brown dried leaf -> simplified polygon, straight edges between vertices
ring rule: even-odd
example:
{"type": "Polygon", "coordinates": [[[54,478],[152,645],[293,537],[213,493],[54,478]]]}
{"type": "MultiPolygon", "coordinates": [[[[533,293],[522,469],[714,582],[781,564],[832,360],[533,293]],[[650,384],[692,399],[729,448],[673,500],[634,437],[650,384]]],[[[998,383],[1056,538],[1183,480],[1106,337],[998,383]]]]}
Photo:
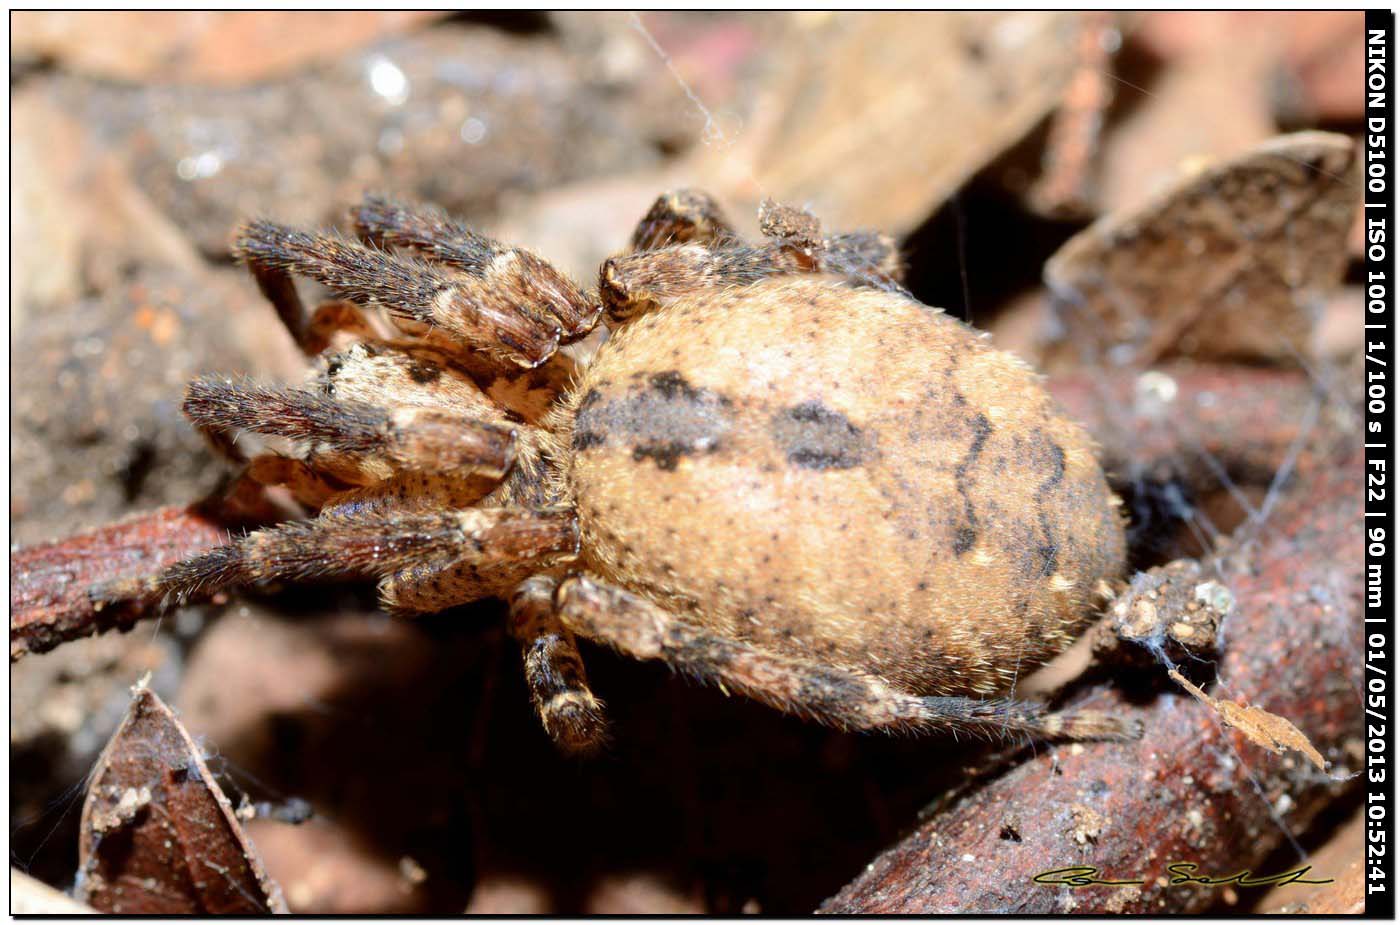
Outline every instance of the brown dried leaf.
{"type": "Polygon", "coordinates": [[[1262,360],[1296,365],[1308,350],[1315,305],[1339,282],[1347,261],[1346,239],[1357,204],[1356,148],[1347,136],[1308,132],[1278,137],[1239,157],[1195,171],[1141,208],[1107,216],[1067,242],[1046,266],[1045,279],[1060,304],[1066,345],[1094,351],[1117,364],[1149,364],[1173,355],[1215,360],[1262,360]]]}
{"type": "MultiPolygon", "coordinates": [[[[1078,40],[1085,28],[1079,15],[1064,13],[806,13],[751,19],[756,31],[717,37],[714,47],[727,49],[693,74],[684,66],[687,46],[657,16],[644,17],[653,38],[703,104],[668,100],[662,109],[692,116],[687,140],[702,140],[691,155],[648,170],[587,179],[505,199],[492,233],[527,245],[577,277],[587,277],[627,239],[660,190],[695,186],[715,194],[738,229],[752,235],[763,198],[810,209],[830,232],[869,228],[900,235],[923,223],[960,185],[1020,140],[1059,104],[1076,72],[1078,40]],[[704,77],[719,68],[730,73],[761,72],[727,96],[703,89],[704,77]]],[[[649,79],[671,86],[676,78],[640,37],[636,52],[647,63],[649,79]]],[[[633,31],[622,19],[611,28],[633,31]]]]}
{"type": "Polygon", "coordinates": [[[752,158],[723,145],[705,149],[699,170],[706,184],[737,200],[734,214],[750,214],[764,195],[811,209],[829,229],[872,227],[900,235],[914,228],[967,179],[1027,133],[1060,102],[1075,70],[1075,49],[1082,22],[1074,13],[1011,12],[1007,13],[802,14],[803,33],[789,38],[787,56],[765,103],[760,105],[744,143],[752,145],[752,158]]]}
{"type": "Polygon", "coordinates": [[[1169,676],[1199,700],[1216,710],[1225,724],[1243,732],[1250,740],[1276,754],[1280,754],[1286,749],[1299,751],[1321,770],[1326,771],[1329,765],[1304,734],[1288,720],[1242,701],[1215,700],[1175,671],[1170,669],[1169,676]]]}
{"type": "Polygon", "coordinates": [[[167,706],[143,684],[136,688],[130,710],[103,752],[90,779],[81,822],[78,887],[79,898],[101,912],[134,915],[169,914],[259,914],[287,912],[279,886],[269,878],[228,801],[210,775],[197,746],[167,706]]]}

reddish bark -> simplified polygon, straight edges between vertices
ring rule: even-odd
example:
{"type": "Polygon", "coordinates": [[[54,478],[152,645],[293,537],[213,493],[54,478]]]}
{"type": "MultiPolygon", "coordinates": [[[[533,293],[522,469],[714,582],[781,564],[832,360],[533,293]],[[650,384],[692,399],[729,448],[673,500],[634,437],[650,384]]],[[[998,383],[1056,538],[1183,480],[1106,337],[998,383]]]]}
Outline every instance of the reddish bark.
{"type": "Polygon", "coordinates": [[[1205,453],[1225,461],[1232,467],[1269,476],[1299,436],[1307,408],[1319,393],[1318,384],[1299,371],[1258,368],[1182,364],[1165,366],[1150,373],[1078,374],[1055,377],[1047,382],[1052,393],[1072,418],[1085,424],[1103,448],[1106,468],[1111,471],[1134,467],[1149,468],[1163,462],[1200,464],[1205,453]]]}
{"type": "Polygon", "coordinates": [[[154,614],[157,601],[134,599],[98,609],[90,597],[90,592],[107,581],[143,576],[226,541],[230,526],[269,518],[270,512],[258,512],[258,517],[225,503],[165,507],[69,537],[12,551],[10,596],[11,662],[28,653],[46,652],[66,641],[114,629],[128,630],[136,621],[154,614]]]}

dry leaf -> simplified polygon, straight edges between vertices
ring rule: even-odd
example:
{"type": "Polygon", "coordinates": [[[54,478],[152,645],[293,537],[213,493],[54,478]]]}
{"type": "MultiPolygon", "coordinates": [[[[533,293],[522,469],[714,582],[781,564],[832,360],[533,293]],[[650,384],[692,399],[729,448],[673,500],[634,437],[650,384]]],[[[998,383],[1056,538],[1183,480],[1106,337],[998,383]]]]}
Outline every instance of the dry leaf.
{"type": "Polygon", "coordinates": [[[1280,754],[1286,749],[1300,752],[1321,770],[1326,771],[1329,765],[1304,734],[1286,719],[1241,701],[1216,700],[1188,681],[1175,670],[1169,670],[1169,676],[1199,700],[1216,710],[1224,723],[1243,732],[1250,740],[1276,754],[1280,754]]]}
{"type": "MultiPolygon", "coordinates": [[[[660,190],[694,186],[715,194],[740,232],[753,235],[760,202],[766,197],[811,210],[828,230],[876,229],[899,236],[915,229],[972,176],[1026,136],[1061,103],[1082,61],[1077,49],[1082,33],[1095,25],[1074,13],[1007,13],[799,13],[769,18],[758,58],[771,59],[756,88],[729,99],[699,94],[699,104],[683,103],[705,119],[694,154],[651,170],[587,179],[506,201],[492,231],[498,237],[527,244],[578,277],[594,276],[601,261],[621,248],[660,190]],[[728,117],[735,109],[745,113],[743,123],[728,117]]],[[[664,33],[655,38],[663,54],[675,53],[664,33]]],[[[674,81],[663,66],[653,79],[674,81]]]]}
{"type": "Polygon", "coordinates": [[[279,887],[269,878],[227,800],[211,776],[196,745],[166,705],[142,683],[135,691],[129,712],[100,757],[91,776],[81,822],[78,886],[79,898],[101,912],[134,915],[189,914],[261,914],[287,912],[279,887]]]}
{"type": "Polygon", "coordinates": [[[1328,292],[1339,283],[1347,260],[1346,238],[1357,203],[1356,149],[1351,139],[1341,135],[1309,132],[1277,137],[1242,156],[1195,171],[1139,209],[1107,216],[1067,242],[1046,266],[1045,279],[1056,298],[1065,330],[1065,349],[1088,350],[1116,364],[1146,365],[1170,356],[1188,356],[1203,360],[1262,360],[1296,365],[1305,357],[1315,316],[1328,292]]]}
{"type": "Polygon", "coordinates": [[[788,58],[740,143],[747,151],[721,145],[703,150],[697,170],[705,185],[722,191],[735,214],[753,213],[763,195],[810,209],[831,229],[871,227],[895,234],[904,234],[923,221],[967,179],[1024,136],[1060,102],[1075,71],[1077,41],[1082,25],[1076,13],[1017,12],[806,14],[800,21],[808,26],[787,41],[788,58]]]}

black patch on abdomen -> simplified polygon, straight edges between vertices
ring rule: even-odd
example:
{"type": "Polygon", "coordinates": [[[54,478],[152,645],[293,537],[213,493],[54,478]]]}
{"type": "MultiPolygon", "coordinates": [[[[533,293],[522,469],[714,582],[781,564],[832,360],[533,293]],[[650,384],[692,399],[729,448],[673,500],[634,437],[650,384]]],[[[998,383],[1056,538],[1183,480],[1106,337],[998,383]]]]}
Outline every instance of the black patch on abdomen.
{"type": "Polygon", "coordinates": [[[1037,429],[1036,437],[1047,449],[1050,462],[1050,475],[1040,487],[1036,496],[1037,515],[1045,543],[1037,547],[1036,554],[1041,560],[1038,577],[1047,577],[1057,572],[1059,546],[1054,534],[1046,508],[1046,499],[1063,484],[1066,471],[1066,461],[1064,448],[1054,441],[1041,429],[1037,429]]]}
{"type": "Polygon", "coordinates": [[[814,400],[784,409],[774,416],[771,426],[773,437],[791,464],[816,470],[853,468],[865,462],[871,450],[870,441],[861,430],[840,413],[814,400]]]}
{"type": "Polygon", "coordinates": [[[727,399],[710,390],[692,387],[678,371],[668,371],[652,375],[644,388],[613,400],[603,400],[598,391],[590,391],[581,402],[576,414],[572,445],[577,452],[605,444],[629,446],[635,460],[653,459],[661,470],[674,471],[681,456],[717,450],[722,435],[730,426],[727,399]]]}
{"type": "Polygon", "coordinates": [[[979,413],[972,420],[973,437],[966,455],[955,469],[955,485],[963,501],[964,509],[964,524],[956,531],[953,549],[955,556],[961,556],[975,545],[977,537],[978,520],[969,489],[969,477],[973,467],[977,465],[992,429],[991,421],[983,414],[979,413]]]}

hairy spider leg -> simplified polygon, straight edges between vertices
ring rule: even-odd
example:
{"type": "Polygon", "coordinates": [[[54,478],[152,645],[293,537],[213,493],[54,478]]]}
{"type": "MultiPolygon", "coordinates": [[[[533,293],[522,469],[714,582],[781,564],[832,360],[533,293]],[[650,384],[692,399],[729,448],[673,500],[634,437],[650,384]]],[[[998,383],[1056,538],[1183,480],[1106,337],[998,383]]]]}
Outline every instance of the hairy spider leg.
{"type": "Polygon", "coordinates": [[[305,354],[310,355],[314,353],[309,346],[309,320],[306,308],[299,294],[291,272],[285,267],[275,262],[262,259],[257,254],[241,254],[235,242],[233,254],[243,260],[260,291],[273,307],[279,319],[305,354]]]}
{"type": "Polygon", "coordinates": [[[854,231],[827,236],[823,239],[820,263],[821,271],[846,277],[858,285],[890,291],[903,291],[906,266],[895,239],[886,234],[873,231],[854,231]]]}
{"type": "Polygon", "coordinates": [[[772,277],[797,273],[825,272],[843,276],[853,285],[899,290],[903,269],[894,239],[871,231],[823,236],[818,220],[808,212],[766,201],[760,211],[760,226],[768,242],[756,245],[746,243],[726,226],[712,224],[721,221],[710,197],[690,190],[662,195],[634,231],[634,252],[606,260],[600,269],[599,291],[610,322],[615,326],[712,288],[731,288],[752,285],[772,277]],[[701,211],[698,218],[684,211],[689,208],[701,211]]]}
{"type": "Polygon", "coordinates": [[[93,596],[108,601],[146,597],[181,603],[196,595],[248,584],[278,580],[300,581],[337,577],[378,577],[382,588],[395,581],[407,588],[411,576],[430,587],[438,566],[469,565],[488,578],[497,571],[505,575],[497,583],[484,582],[475,597],[459,586],[450,600],[435,603],[429,610],[436,611],[494,593],[494,586],[504,586],[556,559],[577,554],[578,526],[571,511],[488,508],[429,513],[369,508],[326,512],[311,520],[291,522],[256,531],[201,555],[178,562],[153,577],[141,580],[138,590],[128,580],[99,588],[93,596]]]}
{"type": "Polygon", "coordinates": [[[471,431],[459,446],[447,431],[440,431],[449,449],[471,451],[477,424],[486,428],[485,435],[521,432],[522,424],[488,396],[455,361],[456,353],[416,341],[385,342],[370,338],[321,358],[319,372],[300,390],[251,388],[211,379],[197,384],[191,402],[195,426],[230,443],[231,427],[278,434],[303,442],[293,458],[269,452],[248,462],[247,474],[257,484],[286,486],[300,502],[315,510],[341,500],[340,493],[372,487],[401,506],[418,501],[459,508],[479,501],[499,482],[505,460],[469,459],[464,471],[461,459],[425,447],[427,428],[467,421],[471,431]],[[372,417],[388,422],[383,435],[389,443],[395,424],[413,418],[424,439],[412,440],[401,433],[388,452],[363,449],[373,440],[351,441],[340,435],[325,440],[322,431],[354,430],[372,417]],[[290,400],[296,407],[291,416],[281,416],[290,400]]]}
{"type": "Polygon", "coordinates": [[[481,389],[468,369],[458,362],[458,353],[437,344],[408,339],[393,341],[362,341],[323,357],[311,384],[314,389],[338,400],[353,400],[371,404],[405,406],[433,407],[466,415],[476,419],[503,424],[507,422],[507,413],[481,389]]]}
{"type": "Polygon", "coordinates": [[[452,557],[423,557],[384,576],[379,584],[381,601],[386,610],[397,615],[417,615],[437,612],[472,601],[490,597],[507,597],[515,587],[530,576],[578,556],[580,538],[576,517],[571,509],[559,507],[544,509],[479,507],[457,512],[464,522],[481,523],[452,557]]]}
{"type": "Polygon", "coordinates": [[[558,326],[563,343],[573,342],[593,331],[601,314],[601,306],[582,292],[574,282],[544,259],[524,249],[507,245],[474,231],[433,208],[410,205],[370,194],[350,214],[361,239],[378,247],[407,249],[432,264],[449,267],[501,294],[539,324],[558,326]]]}
{"type": "Polygon", "coordinates": [[[340,296],[364,305],[379,305],[392,315],[438,328],[470,348],[501,361],[528,368],[542,364],[555,352],[562,336],[561,326],[538,307],[540,295],[533,289],[511,289],[507,284],[521,277],[519,267],[504,259],[498,270],[481,277],[389,253],[328,233],[305,232],[261,219],[241,227],[233,246],[234,255],[249,265],[265,294],[270,288],[263,280],[285,275],[286,287],[279,283],[271,287],[283,301],[273,303],[282,314],[291,275],[302,275],[318,281],[340,296]]]}
{"type": "Polygon", "coordinates": [[[1039,705],[1006,699],[918,696],[901,691],[872,676],[795,657],[778,655],[751,644],[705,632],[649,600],[586,576],[576,575],[565,580],[556,591],[556,605],[562,624],[576,633],[639,659],[663,659],[675,668],[731,692],[740,693],[783,712],[804,717],[844,730],[907,732],[946,729],[1001,736],[1020,734],[1036,739],[1126,739],[1135,737],[1135,728],[1120,719],[1095,711],[1052,713],[1039,705]]]}
{"type": "Polygon", "coordinates": [[[667,246],[611,258],[603,263],[599,276],[599,290],[609,321],[614,325],[625,324],[643,315],[712,289],[748,286],[772,277],[802,271],[785,252],[775,248],[755,247],[740,243],[729,243],[713,248],[699,242],[667,246]]]}
{"type": "Polygon", "coordinates": [[[692,243],[714,246],[725,241],[739,241],[739,236],[729,223],[715,199],[706,192],[690,189],[667,191],[658,197],[634,230],[631,240],[632,252],[642,252],[674,245],[692,243]]]}
{"type": "Polygon", "coordinates": [[[563,625],[554,609],[553,598],[557,583],[551,576],[536,575],[519,584],[510,597],[509,631],[521,645],[526,681],[534,707],[546,732],[561,750],[581,755],[595,751],[607,742],[607,726],[603,704],[590,690],[584,665],[573,633],[563,625]]]}
{"type": "Polygon", "coordinates": [[[405,406],[389,409],[352,399],[341,399],[305,390],[235,382],[207,376],[192,382],[187,391],[183,412],[199,427],[227,432],[241,430],[304,441],[334,453],[387,460],[391,469],[413,469],[441,472],[467,470],[500,479],[515,459],[514,428],[432,407],[405,406]]]}

